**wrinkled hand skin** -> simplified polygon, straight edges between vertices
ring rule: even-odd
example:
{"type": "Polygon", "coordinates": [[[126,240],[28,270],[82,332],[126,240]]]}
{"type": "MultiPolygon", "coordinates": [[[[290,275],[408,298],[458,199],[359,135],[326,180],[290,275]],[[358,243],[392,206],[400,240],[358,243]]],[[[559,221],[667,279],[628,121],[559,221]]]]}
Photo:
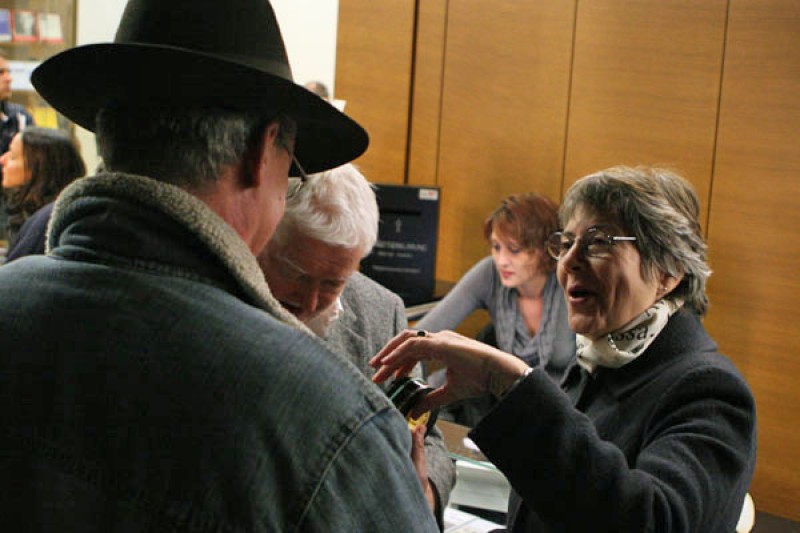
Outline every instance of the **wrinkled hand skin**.
{"type": "Polygon", "coordinates": [[[373,380],[379,384],[389,378],[408,374],[419,361],[438,361],[446,367],[446,380],[444,384],[425,397],[415,409],[415,414],[464,399],[481,395],[488,391],[493,392],[507,390],[528,368],[526,363],[513,356],[475,340],[451,331],[431,333],[421,336],[415,330],[406,330],[395,336],[369,363],[377,370],[373,380]]]}

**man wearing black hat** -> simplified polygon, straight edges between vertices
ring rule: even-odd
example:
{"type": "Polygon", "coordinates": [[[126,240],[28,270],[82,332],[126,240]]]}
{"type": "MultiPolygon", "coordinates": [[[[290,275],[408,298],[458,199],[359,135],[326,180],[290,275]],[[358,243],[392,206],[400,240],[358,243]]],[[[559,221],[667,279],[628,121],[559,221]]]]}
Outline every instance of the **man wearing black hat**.
{"type": "Polygon", "coordinates": [[[293,81],[273,10],[266,0],[129,0],[115,42],[74,48],[48,59],[31,78],[39,93],[66,117],[95,132],[107,172],[75,182],[59,197],[52,216],[47,255],[24,258],[0,269],[0,338],[3,342],[0,388],[3,440],[0,509],[3,522],[39,531],[431,531],[437,530],[409,456],[411,444],[407,426],[384,395],[343,358],[330,352],[272,297],[254,257],[266,244],[283,212],[289,168],[300,176],[337,166],[362,154],[369,140],[360,126],[293,81]]]}

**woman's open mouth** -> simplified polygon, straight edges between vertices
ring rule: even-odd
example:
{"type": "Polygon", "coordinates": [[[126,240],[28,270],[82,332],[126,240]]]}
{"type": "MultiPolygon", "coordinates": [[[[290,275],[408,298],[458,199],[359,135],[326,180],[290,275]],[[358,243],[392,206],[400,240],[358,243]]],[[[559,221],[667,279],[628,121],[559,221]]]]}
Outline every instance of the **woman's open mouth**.
{"type": "Polygon", "coordinates": [[[572,285],[567,291],[567,296],[570,303],[577,303],[575,304],[583,303],[594,297],[595,293],[580,285],[572,285]]]}

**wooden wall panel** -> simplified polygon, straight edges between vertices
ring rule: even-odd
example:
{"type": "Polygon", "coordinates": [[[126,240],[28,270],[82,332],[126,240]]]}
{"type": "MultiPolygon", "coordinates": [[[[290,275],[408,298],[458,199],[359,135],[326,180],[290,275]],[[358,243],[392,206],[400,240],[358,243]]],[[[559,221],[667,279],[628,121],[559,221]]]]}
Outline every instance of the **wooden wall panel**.
{"type": "Polygon", "coordinates": [[[795,0],[731,0],[713,191],[709,224],[709,243],[713,275],[710,281],[711,310],[706,323],[712,334],[745,374],[757,400],[759,427],[758,459],[755,478],[751,488],[756,508],[800,521],[800,434],[798,422],[800,359],[800,329],[795,322],[800,294],[800,146],[800,8],[795,0]]]}
{"type": "Polygon", "coordinates": [[[407,183],[418,185],[436,185],[437,179],[439,144],[439,132],[441,116],[442,93],[448,0],[418,0],[418,10],[416,40],[411,122],[411,132],[409,146],[407,183]]]}
{"type": "Polygon", "coordinates": [[[724,40],[727,0],[677,0],[666,2],[647,0],[616,0],[612,2],[580,2],[577,17],[575,52],[565,175],[567,186],[583,175],[618,164],[664,165],[676,169],[693,182],[703,205],[707,206],[712,166],[724,40]]]}
{"type": "Polygon", "coordinates": [[[370,145],[366,153],[355,162],[370,181],[384,183],[404,183],[408,131],[415,7],[415,0],[340,0],[337,40],[337,57],[335,91],[336,98],[348,101],[345,112],[359,122],[370,134],[370,145]]]}
{"type": "MultiPolygon", "coordinates": [[[[683,172],[695,185],[702,200],[714,273],[709,288],[712,305],[705,325],[743,372],[754,390],[759,412],[759,455],[752,490],[757,509],[800,521],[800,438],[796,376],[800,375],[800,330],[791,321],[800,295],[800,232],[800,100],[800,4],[795,0],[615,0],[610,2],[551,0],[536,1],[417,0],[419,19],[414,27],[412,3],[341,0],[336,96],[348,99],[348,111],[369,128],[374,142],[361,166],[372,180],[401,182],[405,171],[411,183],[438,183],[443,189],[437,278],[455,281],[487,250],[479,229],[485,216],[509,193],[536,190],[556,198],[578,177],[614,164],[664,164],[683,172]],[[412,77],[411,45],[416,27],[416,71],[412,77]],[[410,153],[405,154],[409,111],[412,115],[410,153]],[[413,83],[413,101],[409,101],[409,83],[413,83]]],[[[486,318],[476,315],[466,327],[476,329],[486,318]]]]}
{"type": "Polygon", "coordinates": [[[482,235],[482,221],[506,196],[515,192],[536,191],[557,199],[560,193],[575,6],[575,1],[541,2],[461,0],[449,3],[443,94],[438,180],[442,190],[437,278],[456,281],[481,257],[489,252],[482,235]]]}

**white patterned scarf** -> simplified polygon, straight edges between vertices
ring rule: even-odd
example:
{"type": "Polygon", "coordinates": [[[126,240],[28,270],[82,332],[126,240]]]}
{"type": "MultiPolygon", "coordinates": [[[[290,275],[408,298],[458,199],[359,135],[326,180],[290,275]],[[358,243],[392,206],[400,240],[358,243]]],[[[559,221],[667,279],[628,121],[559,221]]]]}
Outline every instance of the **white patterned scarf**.
{"type": "Polygon", "coordinates": [[[661,299],[636,318],[615,332],[594,340],[579,334],[576,335],[577,351],[577,362],[591,374],[597,367],[619,368],[629,363],[642,354],[666,325],[669,319],[683,304],[682,299],[661,299]]]}

